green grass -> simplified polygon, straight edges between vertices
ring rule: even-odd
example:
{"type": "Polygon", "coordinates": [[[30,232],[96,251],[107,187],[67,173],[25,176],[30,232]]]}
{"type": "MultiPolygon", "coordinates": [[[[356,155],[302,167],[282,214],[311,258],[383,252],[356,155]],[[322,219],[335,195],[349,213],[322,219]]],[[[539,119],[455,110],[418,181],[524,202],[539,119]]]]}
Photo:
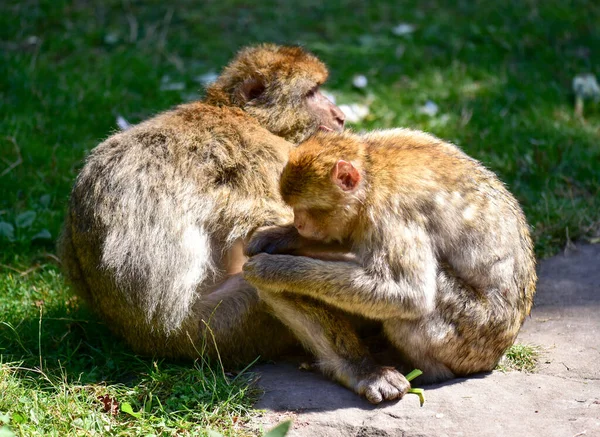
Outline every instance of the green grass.
{"type": "Polygon", "coordinates": [[[71,184],[88,151],[115,130],[117,114],[133,123],[202,93],[197,76],[220,69],[241,46],[262,41],[301,43],[318,54],[331,68],[329,88],[341,103],[370,103],[370,115],[357,129],[409,126],[423,129],[454,142],[499,174],[522,203],[535,237],[537,254],[543,258],[557,252],[569,239],[597,238],[600,218],[600,106],[586,103],[585,121],[573,116],[572,77],[585,71],[600,75],[600,4],[595,1],[379,1],[263,1],[221,0],[123,1],[5,0],[0,21],[0,236],[0,390],[0,420],[19,435],[191,435],[210,426],[230,434],[253,433],[242,426],[253,397],[243,380],[221,375],[219,369],[199,362],[195,367],[134,357],[69,293],[56,266],[54,246],[71,184]],[[114,416],[96,398],[101,395],[132,406],[134,412],[146,409],[138,418],[122,411],[114,416]],[[397,37],[390,29],[402,22],[415,25],[413,34],[397,37]],[[440,112],[431,117],[417,110],[429,99],[437,104],[440,112]],[[365,74],[370,84],[359,91],[351,85],[354,74],[365,74]],[[183,84],[180,90],[160,90],[167,83],[183,84]]]}
{"type": "Polygon", "coordinates": [[[105,435],[125,435],[129,436],[162,435],[192,436],[205,435],[206,429],[219,429],[229,435],[251,434],[244,426],[252,414],[251,405],[257,394],[251,383],[252,374],[224,374],[221,368],[199,361],[193,365],[155,361],[136,357],[109,335],[105,326],[95,321],[68,291],[55,267],[45,266],[24,276],[14,272],[4,273],[0,288],[2,317],[0,327],[0,422],[6,422],[2,415],[9,417],[12,430],[18,435],[28,436],[105,435]],[[122,411],[125,404],[132,406],[130,412],[122,411]],[[117,403],[111,412],[111,400],[117,403]],[[98,397],[104,397],[106,404],[100,401],[98,397]]]}
{"type": "Polygon", "coordinates": [[[541,349],[539,346],[516,343],[509,348],[505,353],[503,358],[497,367],[497,370],[506,372],[511,370],[531,373],[536,371],[541,353],[541,349]]]}

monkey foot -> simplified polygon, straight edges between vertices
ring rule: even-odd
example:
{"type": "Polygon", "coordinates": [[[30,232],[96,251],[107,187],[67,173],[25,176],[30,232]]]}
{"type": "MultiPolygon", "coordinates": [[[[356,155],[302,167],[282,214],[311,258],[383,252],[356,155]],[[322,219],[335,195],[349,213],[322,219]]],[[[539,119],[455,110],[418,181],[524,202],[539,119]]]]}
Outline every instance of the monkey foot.
{"type": "Polygon", "coordinates": [[[378,404],[383,401],[401,399],[407,393],[410,388],[410,384],[402,374],[393,367],[378,367],[370,373],[364,376],[358,383],[356,387],[356,392],[366,397],[368,401],[374,404],[378,404]]]}

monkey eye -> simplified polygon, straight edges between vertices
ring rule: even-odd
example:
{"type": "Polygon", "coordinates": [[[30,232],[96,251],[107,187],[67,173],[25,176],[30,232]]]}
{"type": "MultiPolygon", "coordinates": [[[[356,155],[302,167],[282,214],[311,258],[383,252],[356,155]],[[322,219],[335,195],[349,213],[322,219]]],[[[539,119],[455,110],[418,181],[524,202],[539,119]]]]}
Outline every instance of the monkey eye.
{"type": "Polygon", "coordinates": [[[310,89],[306,95],[307,98],[311,98],[312,97],[316,94],[319,89],[319,86],[315,86],[311,90],[310,89]]]}

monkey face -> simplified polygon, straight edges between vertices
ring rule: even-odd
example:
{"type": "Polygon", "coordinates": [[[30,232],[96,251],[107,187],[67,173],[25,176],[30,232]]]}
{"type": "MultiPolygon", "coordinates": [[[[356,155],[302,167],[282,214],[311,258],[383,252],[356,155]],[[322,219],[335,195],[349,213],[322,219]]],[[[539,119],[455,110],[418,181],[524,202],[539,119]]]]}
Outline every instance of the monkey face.
{"type": "Polygon", "coordinates": [[[225,68],[219,79],[208,87],[205,101],[210,104],[239,107],[272,133],[294,143],[301,143],[319,130],[339,131],[343,129],[345,117],[342,112],[319,91],[319,86],[326,81],[328,73],[324,64],[312,54],[299,47],[285,47],[267,44],[245,49],[225,68]]]}
{"type": "Polygon", "coordinates": [[[294,225],[301,236],[308,239],[326,242],[337,241],[342,241],[346,236],[347,224],[343,216],[340,216],[339,212],[334,209],[308,208],[304,208],[294,207],[294,225]]]}
{"type": "Polygon", "coordinates": [[[322,220],[318,220],[320,214],[316,214],[308,209],[294,208],[294,225],[300,235],[308,239],[322,241],[326,239],[328,235],[323,228],[324,226],[322,220]]]}
{"type": "Polygon", "coordinates": [[[319,122],[319,129],[327,131],[336,131],[341,132],[343,129],[345,121],[345,116],[341,110],[324,96],[316,86],[306,95],[306,105],[309,111],[316,117],[319,122]]]}
{"type": "Polygon", "coordinates": [[[254,93],[255,97],[244,106],[244,110],[259,121],[262,125],[275,134],[282,137],[291,142],[298,143],[308,138],[319,130],[340,132],[344,129],[345,117],[342,111],[324,96],[319,89],[319,86],[312,81],[297,80],[298,89],[287,87],[278,82],[268,85],[260,94],[254,93]]]}

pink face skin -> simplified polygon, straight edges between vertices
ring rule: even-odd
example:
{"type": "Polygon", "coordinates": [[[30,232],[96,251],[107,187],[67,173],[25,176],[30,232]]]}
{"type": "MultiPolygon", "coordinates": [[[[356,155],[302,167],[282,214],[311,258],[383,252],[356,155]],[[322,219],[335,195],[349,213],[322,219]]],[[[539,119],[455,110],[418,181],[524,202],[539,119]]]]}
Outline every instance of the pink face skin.
{"type": "Polygon", "coordinates": [[[321,241],[326,240],[328,236],[326,232],[319,225],[315,219],[311,216],[307,210],[302,209],[294,208],[294,225],[298,231],[301,236],[313,240],[317,240],[321,241]]]}
{"type": "Polygon", "coordinates": [[[341,132],[344,128],[345,116],[342,111],[322,94],[317,87],[309,92],[307,96],[307,104],[312,112],[321,121],[320,129],[324,130],[341,132]]]}

